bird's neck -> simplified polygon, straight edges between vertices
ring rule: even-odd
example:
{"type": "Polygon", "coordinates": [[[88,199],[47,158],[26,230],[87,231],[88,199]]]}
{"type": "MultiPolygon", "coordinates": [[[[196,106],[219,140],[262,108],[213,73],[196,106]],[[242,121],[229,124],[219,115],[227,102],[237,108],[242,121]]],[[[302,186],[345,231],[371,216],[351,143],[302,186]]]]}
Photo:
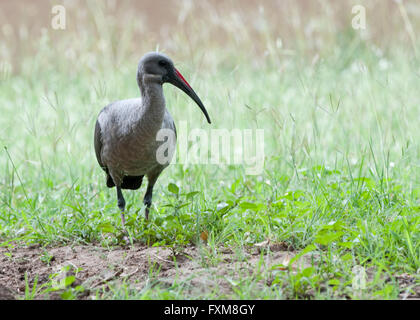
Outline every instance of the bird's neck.
{"type": "Polygon", "coordinates": [[[142,107],[141,124],[142,128],[146,130],[148,134],[156,135],[157,131],[162,127],[162,123],[164,118],[165,110],[165,97],[164,99],[162,84],[155,79],[151,76],[143,76],[143,80],[139,85],[142,97],[142,107]]]}
{"type": "Polygon", "coordinates": [[[156,118],[156,120],[162,120],[165,109],[165,99],[163,93],[163,89],[161,84],[152,83],[152,84],[145,86],[141,92],[142,96],[143,105],[147,114],[156,118]]]}

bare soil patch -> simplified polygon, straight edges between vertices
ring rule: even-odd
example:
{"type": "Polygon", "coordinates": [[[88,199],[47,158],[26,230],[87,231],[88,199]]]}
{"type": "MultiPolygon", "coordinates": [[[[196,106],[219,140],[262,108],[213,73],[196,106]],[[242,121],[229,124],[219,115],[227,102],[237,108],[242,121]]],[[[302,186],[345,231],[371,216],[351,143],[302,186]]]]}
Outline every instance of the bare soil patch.
{"type": "MultiPolygon", "coordinates": [[[[93,299],[97,289],[108,290],[108,285],[117,286],[123,282],[128,283],[132,289],[139,291],[156,284],[163,288],[171,286],[174,282],[184,285],[183,292],[198,297],[206,292],[217,292],[218,296],[222,295],[229,297],[241,279],[257,279],[259,275],[269,271],[268,275],[256,281],[255,291],[271,285],[270,271],[273,266],[286,265],[297,254],[290,248],[281,244],[259,247],[245,248],[224,248],[212,249],[206,246],[185,248],[175,256],[171,249],[163,247],[150,247],[138,244],[128,247],[105,248],[98,246],[68,246],[44,248],[37,246],[0,248],[0,300],[24,298],[26,285],[31,289],[36,279],[38,287],[51,281],[51,275],[55,275],[56,283],[68,276],[75,275],[75,280],[71,286],[75,287],[81,285],[85,290],[76,297],[80,299],[93,299]]],[[[395,275],[401,290],[400,299],[420,299],[420,287],[413,276],[407,274],[395,275]]],[[[293,269],[310,267],[314,257],[306,254],[293,265],[293,269]]],[[[34,299],[62,299],[61,293],[65,290],[60,290],[43,295],[36,295],[34,299]]]]}
{"type": "MultiPolygon", "coordinates": [[[[259,247],[247,250],[222,248],[217,249],[217,254],[210,252],[208,247],[189,247],[184,249],[182,253],[175,256],[172,250],[162,247],[149,247],[139,244],[129,247],[105,248],[98,246],[67,246],[51,248],[29,247],[0,248],[0,299],[16,299],[24,296],[26,284],[31,288],[36,278],[38,286],[49,281],[52,274],[58,274],[57,279],[63,278],[70,275],[75,275],[76,279],[72,286],[82,285],[86,290],[79,298],[83,299],[92,298],[92,292],[111,283],[115,284],[124,281],[134,289],[141,290],[155,280],[151,278],[154,270],[160,286],[170,286],[176,278],[177,283],[184,283],[189,293],[202,293],[214,289],[219,293],[229,295],[238,279],[254,275],[258,272],[263,272],[271,266],[286,263],[294,256],[293,252],[285,251],[283,247],[277,246],[272,247],[268,254],[261,256],[259,247]],[[67,266],[67,271],[62,271],[67,266]],[[25,273],[27,278],[25,282],[25,273]]],[[[49,294],[48,298],[60,298],[60,292],[49,294]]],[[[309,261],[302,259],[298,262],[309,266],[309,261]]],[[[261,282],[261,286],[270,285],[261,282]]]]}

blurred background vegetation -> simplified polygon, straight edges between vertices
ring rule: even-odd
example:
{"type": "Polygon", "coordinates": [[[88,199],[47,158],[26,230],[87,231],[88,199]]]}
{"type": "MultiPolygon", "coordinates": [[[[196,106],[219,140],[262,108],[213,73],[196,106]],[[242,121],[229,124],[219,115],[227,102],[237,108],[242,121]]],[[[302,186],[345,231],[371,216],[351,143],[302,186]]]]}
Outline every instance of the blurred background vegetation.
{"type": "MultiPolygon", "coordinates": [[[[95,165],[91,146],[93,121],[99,110],[109,102],[139,95],[135,77],[137,61],[145,52],[158,49],[170,55],[199,93],[215,119],[212,128],[266,128],[266,154],[288,156],[291,161],[303,161],[308,156],[324,161],[335,161],[338,152],[357,159],[371,140],[375,152],[401,154],[410,149],[414,162],[418,157],[419,81],[418,42],[415,32],[420,27],[420,4],[416,1],[213,1],[60,1],[66,9],[66,30],[51,29],[52,9],[57,1],[36,1],[3,1],[0,7],[0,75],[1,103],[0,138],[3,145],[7,145],[17,159],[32,162],[57,159],[60,163],[67,161],[60,156],[67,153],[70,167],[76,159],[91,168],[95,165]],[[351,26],[353,6],[362,4],[366,9],[366,30],[354,30],[351,26]]],[[[166,88],[169,106],[176,120],[186,119],[191,124],[206,127],[195,107],[173,107],[181,102],[190,104],[184,97],[166,88]]],[[[61,168],[56,173],[63,179],[69,174],[61,168]]]]}

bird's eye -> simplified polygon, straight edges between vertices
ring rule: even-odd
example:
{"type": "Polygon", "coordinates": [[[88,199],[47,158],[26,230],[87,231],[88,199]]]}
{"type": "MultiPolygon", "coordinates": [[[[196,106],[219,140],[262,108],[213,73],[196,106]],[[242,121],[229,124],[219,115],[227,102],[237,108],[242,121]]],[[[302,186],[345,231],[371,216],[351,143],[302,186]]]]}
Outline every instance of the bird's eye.
{"type": "Polygon", "coordinates": [[[159,66],[165,67],[167,64],[168,63],[164,60],[161,60],[158,62],[159,66]]]}

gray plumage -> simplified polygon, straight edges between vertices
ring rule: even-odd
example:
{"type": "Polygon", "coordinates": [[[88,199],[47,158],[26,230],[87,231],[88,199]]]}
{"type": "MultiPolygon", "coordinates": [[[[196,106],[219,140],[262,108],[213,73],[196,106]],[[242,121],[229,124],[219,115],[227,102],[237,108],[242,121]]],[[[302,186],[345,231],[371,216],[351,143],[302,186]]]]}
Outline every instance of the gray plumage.
{"type": "Polygon", "coordinates": [[[153,187],[162,170],[169,164],[172,154],[166,163],[159,162],[157,158],[157,150],[164,142],[172,144],[171,149],[175,149],[176,139],[176,128],[172,117],[166,108],[162,85],[168,82],[178,87],[190,96],[198,105],[205,115],[210,124],[210,119],[201,101],[187,82],[175,68],[172,61],[163,54],[153,52],[145,55],[139,62],[137,73],[137,82],[141,92],[141,98],[130,99],[113,102],[100,111],[95,127],[94,140],[95,153],[99,164],[107,174],[107,187],[117,186],[118,205],[121,210],[122,223],[125,223],[124,215],[125,203],[121,189],[140,189],[144,175],[148,180],[148,187],[144,199],[146,219],[148,218],[149,210],[151,206],[153,187]],[[155,138],[160,129],[172,130],[174,139],[159,141],[155,138]]]}

